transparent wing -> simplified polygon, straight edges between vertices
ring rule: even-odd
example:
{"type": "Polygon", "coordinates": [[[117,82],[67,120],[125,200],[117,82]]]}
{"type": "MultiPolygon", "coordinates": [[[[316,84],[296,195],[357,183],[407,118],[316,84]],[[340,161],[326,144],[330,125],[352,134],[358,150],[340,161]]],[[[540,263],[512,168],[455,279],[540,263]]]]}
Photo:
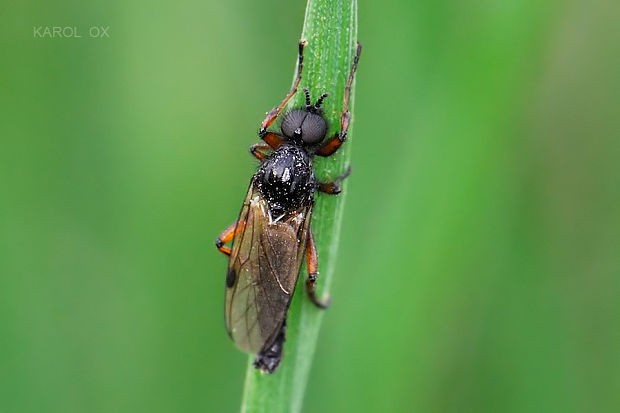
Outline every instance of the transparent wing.
{"type": "Polygon", "coordinates": [[[306,244],[306,239],[312,207],[303,207],[287,213],[279,217],[270,216],[266,201],[252,183],[239,217],[228,268],[225,307],[226,326],[230,335],[241,350],[251,353],[258,353],[266,346],[270,345],[276,337],[284,319],[294,292],[306,244]]]}

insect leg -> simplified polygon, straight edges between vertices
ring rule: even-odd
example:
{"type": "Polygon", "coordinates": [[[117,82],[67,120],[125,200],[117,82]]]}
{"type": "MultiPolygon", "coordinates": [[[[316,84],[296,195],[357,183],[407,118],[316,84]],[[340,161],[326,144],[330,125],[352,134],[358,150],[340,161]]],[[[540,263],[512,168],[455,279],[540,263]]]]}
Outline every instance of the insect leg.
{"type": "Polygon", "coordinates": [[[319,191],[323,192],[328,194],[335,195],[340,193],[342,189],[340,184],[344,179],[350,175],[352,170],[350,165],[344,173],[332,181],[323,183],[319,182],[318,187],[319,191]]]}
{"type": "Polygon", "coordinates": [[[274,108],[269,112],[267,114],[261,125],[259,132],[259,137],[263,138],[267,132],[267,128],[273,123],[278,116],[281,110],[285,107],[288,102],[296,92],[302,77],[303,61],[303,51],[307,43],[304,39],[299,42],[298,57],[298,62],[297,75],[294,81],[291,89],[279,105],[274,108]]]}
{"type": "Polygon", "coordinates": [[[283,347],[285,339],[286,325],[286,316],[285,318],[279,332],[274,341],[258,353],[253,364],[255,368],[259,369],[264,372],[273,373],[279,365],[281,360],[283,347]]]}
{"type": "Polygon", "coordinates": [[[283,139],[277,134],[273,132],[266,132],[264,136],[262,138],[271,148],[275,150],[276,149],[283,143],[283,139]]]}
{"type": "Polygon", "coordinates": [[[218,237],[215,242],[216,247],[223,253],[228,256],[232,253],[230,248],[224,246],[225,244],[233,239],[236,231],[235,230],[237,225],[237,221],[228,226],[218,237]]]}
{"type": "Polygon", "coordinates": [[[268,144],[262,143],[254,143],[250,148],[250,153],[256,158],[262,162],[270,155],[262,151],[269,150],[272,148],[268,144]]]}
{"type": "Polygon", "coordinates": [[[343,110],[340,119],[340,129],[342,130],[329,140],[323,144],[316,154],[320,156],[326,157],[331,155],[336,152],[345,141],[347,137],[347,134],[350,122],[349,102],[351,89],[361,52],[362,48],[361,44],[357,43],[357,49],[345,89],[343,104],[343,110]]]}
{"type": "Polygon", "coordinates": [[[309,229],[308,232],[306,248],[306,256],[308,273],[308,277],[306,280],[306,290],[311,301],[319,308],[326,309],[330,304],[331,300],[328,298],[324,301],[319,300],[316,295],[316,283],[318,276],[318,260],[316,247],[311,229],[309,229]]]}

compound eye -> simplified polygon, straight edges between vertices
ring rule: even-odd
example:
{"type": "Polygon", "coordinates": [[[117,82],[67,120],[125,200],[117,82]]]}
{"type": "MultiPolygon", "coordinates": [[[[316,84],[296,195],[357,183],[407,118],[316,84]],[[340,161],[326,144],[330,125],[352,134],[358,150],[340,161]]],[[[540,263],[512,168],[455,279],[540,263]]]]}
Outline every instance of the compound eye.
{"type": "Polygon", "coordinates": [[[281,125],[281,130],[283,134],[287,137],[292,138],[295,136],[295,132],[302,128],[302,124],[308,113],[308,112],[304,110],[298,109],[290,112],[285,115],[281,125]]]}
{"type": "Polygon", "coordinates": [[[318,114],[312,113],[308,113],[301,126],[302,134],[302,139],[304,143],[310,144],[314,144],[320,142],[324,139],[326,132],[327,126],[325,121],[323,117],[318,114]]]}

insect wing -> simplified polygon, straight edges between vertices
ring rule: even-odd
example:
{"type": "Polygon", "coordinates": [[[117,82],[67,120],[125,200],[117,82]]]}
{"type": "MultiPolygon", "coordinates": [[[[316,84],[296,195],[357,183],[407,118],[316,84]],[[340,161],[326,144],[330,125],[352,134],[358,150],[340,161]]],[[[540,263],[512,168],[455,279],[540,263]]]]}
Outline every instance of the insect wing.
{"type": "Polygon", "coordinates": [[[279,217],[271,217],[265,199],[252,183],[238,219],[230,258],[226,283],[225,315],[227,331],[241,350],[251,353],[257,353],[274,341],[279,331],[291,301],[297,280],[306,244],[306,238],[312,210],[311,206],[302,207],[286,213],[279,217]]]}

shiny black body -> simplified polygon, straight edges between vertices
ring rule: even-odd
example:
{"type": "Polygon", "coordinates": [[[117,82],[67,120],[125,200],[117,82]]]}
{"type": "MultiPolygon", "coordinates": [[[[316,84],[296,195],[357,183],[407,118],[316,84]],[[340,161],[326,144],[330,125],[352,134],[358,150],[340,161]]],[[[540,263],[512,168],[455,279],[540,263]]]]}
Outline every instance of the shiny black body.
{"type": "Polygon", "coordinates": [[[277,149],[263,162],[253,178],[257,189],[261,192],[268,204],[270,213],[274,218],[286,212],[305,206],[312,205],[317,184],[313,171],[311,158],[303,147],[287,144],[283,144],[277,149]]]}

